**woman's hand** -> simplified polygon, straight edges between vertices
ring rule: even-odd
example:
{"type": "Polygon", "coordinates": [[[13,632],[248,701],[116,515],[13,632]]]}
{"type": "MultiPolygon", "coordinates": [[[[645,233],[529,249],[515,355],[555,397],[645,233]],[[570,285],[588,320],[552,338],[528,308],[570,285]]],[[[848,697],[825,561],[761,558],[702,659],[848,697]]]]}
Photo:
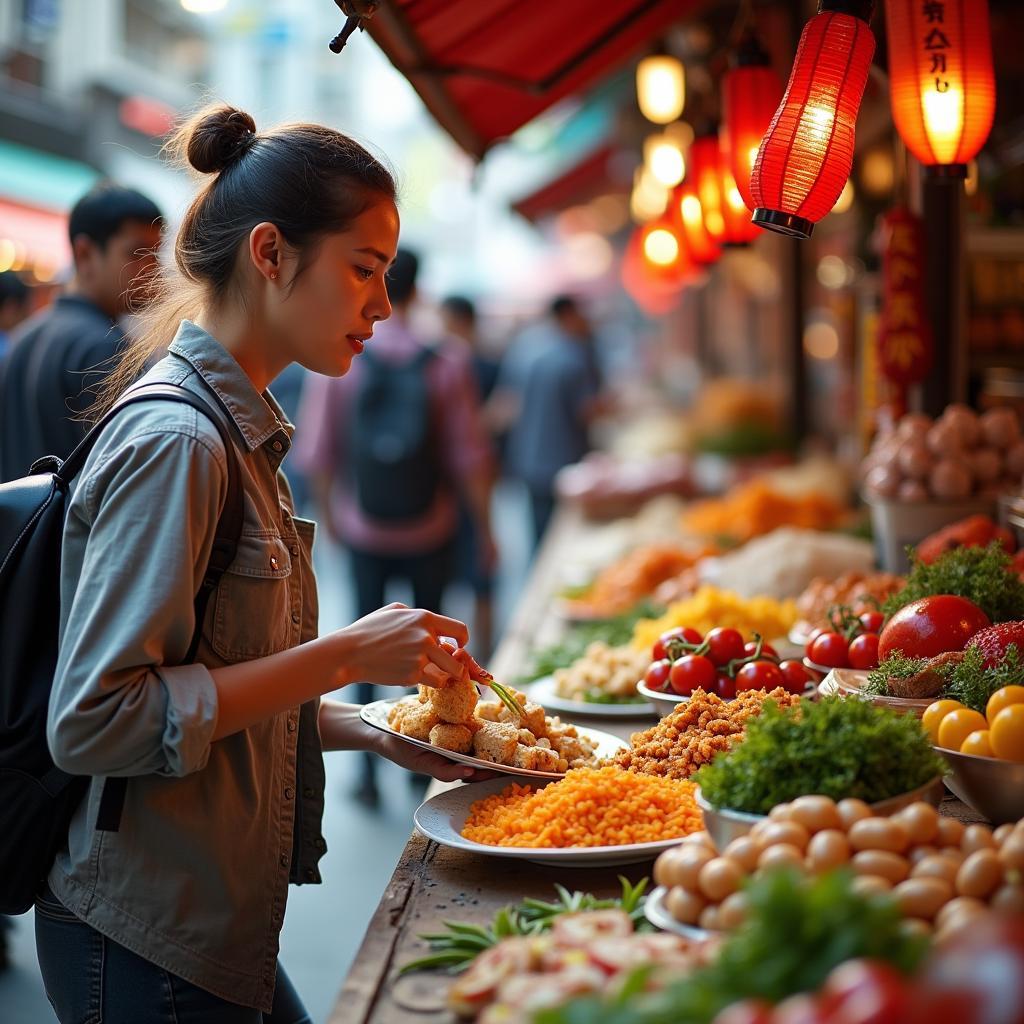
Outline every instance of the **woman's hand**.
{"type": "Polygon", "coordinates": [[[331,635],[338,652],[341,686],[356,681],[408,687],[423,682],[437,687],[450,677],[461,677],[465,667],[439,644],[439,636],[453,637],[461,646],[468,642],[468,629],[464,623],[426,610],[409,608],[399,603],[394,603],[369,614],[331,635]]]}

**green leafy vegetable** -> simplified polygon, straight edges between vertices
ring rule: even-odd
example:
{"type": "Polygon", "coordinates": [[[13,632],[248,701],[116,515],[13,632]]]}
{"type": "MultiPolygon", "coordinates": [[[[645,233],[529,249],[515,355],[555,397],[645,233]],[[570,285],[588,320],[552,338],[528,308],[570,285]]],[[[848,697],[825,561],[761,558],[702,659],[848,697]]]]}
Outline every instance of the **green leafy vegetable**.
{"type": "Polygon", "coordinates": [[[558,900],[549,902],[527,897],[518,905],[499,909],[489,926],[444,921],[445,932],[421,934],[420,938],[428,942],[433,953],[407,963],[399,970],[401,974],[422,970],[443,968],[455,973],[467,968],[477,955],[507,937],[539,934],[550,929],[555,918],[562,914],[593,910],[620,909],[630,915],[638,932],[652,930],[643,913],[644,898],[648,883],[646,876],[633,886],[624,876],[618,876],[623,891],[620,897],[600,899],[589,893],[569,891],[559,884],[555,885],[558,900]]]}
{"type": "Polygon", "coordinates": [[[842,871],[811,879],[789,871],[776,871],[752,882],[748,887],[749,909],[746,924],[724,942],[718,958],[710,965],[660,991],[644,992],[642,981],[648,969],[637,973],[619,994],[610,998],[590,997],[572,1000],[558,1009],[543,1011],[535,1017],[536,1024],[708,1024],[725,1007],[744,998],[760,998],[773,1004],[795,993],[816,991],[835,967],[849,959],[863,957],[885,961],[908,976],[917,968],[927,950],[928,940],[908,933],[902,925],[900,913],[890,897],[863,897],[852,891],[850,873],[842,871]]]}
{"type": "Polygon", "coordinates": [[[828,698],[815,702],[805,699],[797,707],[781,710],[772,702],[767,702],[761,715],[747,721],[745,741],[704,767],[693,777],[712,806],[765,815],[775,806],[804,794],[822,794],[837,800],[850,796],[872,803],[916,789],[944,772],[944,762],[934,753],[919,720],[914,715],[902,715],[865,701],[828,698]]]}
{"type": "Polygon", "coordinates": [[[598,688],[592,688],[584,692],[583,701],[587,703],[613,705],[623,705],[646,704],[646,699],[640,695],[622,696],[612,695],[598,688]]]}
{"type": "Polygon", "coordinates": [[[983,610],[992,623],[1024,619],[1024,581],[1012,570],[1010,557],[997,541],[986,547],[958,547],[943,554],[930,565],[925,565],[914,557],[905,587],[889,597],[882,607],[889,617],[905,605],[921,598],[938,594],[952,594],[969,599],[983,610]]]}
{"type": "Polygon", "coordinates": [[[870,694],[885,696],[890,694],[889,681],[895,679],[909,679],[924,669],[929,659],[908,657],[901,652],[897,651],[881,662],[877,668],[869,672],[867,684],[863,688],[863,692],[870,694]]]}

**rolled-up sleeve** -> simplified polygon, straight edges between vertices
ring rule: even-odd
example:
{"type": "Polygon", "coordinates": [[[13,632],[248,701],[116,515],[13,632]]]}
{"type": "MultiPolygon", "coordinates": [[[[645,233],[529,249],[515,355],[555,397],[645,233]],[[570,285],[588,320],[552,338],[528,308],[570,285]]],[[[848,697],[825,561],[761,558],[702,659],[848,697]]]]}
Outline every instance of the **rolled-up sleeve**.
{"type": "Polygon", "coordinates": [[[153,773],[182,776],[205,766],[217,717],[217,692],[208,668],[200,664],[183,665],[194,629],[194,598],[207,565],[228,476],[220,443],[173,428],[133,436],[94,452],[72,500],[65,526],[61,582],[62,624],[58,662],[49,706],[48,739],[54,762],[65,771],[81,775],[128,776],[153,773]]]}

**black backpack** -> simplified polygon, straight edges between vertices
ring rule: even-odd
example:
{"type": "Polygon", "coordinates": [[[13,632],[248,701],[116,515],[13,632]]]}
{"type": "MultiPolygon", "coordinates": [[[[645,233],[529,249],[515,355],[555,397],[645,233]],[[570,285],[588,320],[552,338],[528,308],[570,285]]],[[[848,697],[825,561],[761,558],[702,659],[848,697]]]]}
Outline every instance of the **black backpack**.
{"type": "MultiPolygon", "coordinates": [[[[0,837],[0,914],[19,914],[28,910],[66,835],[73,812],[87,789],[89,778],[69,775],[53,765],[46,738],[47,709],[57,658],[60,608],[59,581],[62,538],[71,481],[80,470],[104,426],[123,406],[157,398],[188,404],[211,419],[220,433],[227,455],[228,477],[227,498],[218,523],[209,566],[195,601],[196,624],[186,661],[194,661],[209,597],[235,556],[242,525],[242,492],[235,448],[221,419],[205,400],[177,385],[155,384],[134,388],[113,407],[63,462],[52,455],[33,463],[29,476],[0,485],[0,837]]],[[[115,832],[119,825],[127,779],[106,778],[96,827],[115,832]]]]}
{"type": "Polygon", "coordinates": [[[403,365],[386,364],[366,351],[360,358],[362,371],[346,440],[352,480],[360,507],[371,518],[387,522],[410,520],[427,512],[433,503],[441,477],[439,455],[432,425],[427,370],[434,353],[425,349],[403,365]]]}

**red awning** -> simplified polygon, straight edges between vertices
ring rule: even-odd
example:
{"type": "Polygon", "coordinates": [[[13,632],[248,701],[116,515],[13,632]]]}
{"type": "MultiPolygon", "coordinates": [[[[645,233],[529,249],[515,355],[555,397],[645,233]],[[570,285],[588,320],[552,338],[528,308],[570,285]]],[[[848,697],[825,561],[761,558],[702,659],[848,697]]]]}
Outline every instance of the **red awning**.
{"type": "Polygon", "coordinates": [[[548,214],[556,212],[576,203],[584,203],[600,194],[611,193],[623,194],[629,192],[629,183],[618,178],[614,172],[613,162],[617,151],[610,145],[604,145],[593,151],[561,174],[534,192],[516,201],[512,208],[527,220],[535,221],[548,214]]]}
{"type": "Polygon", "coordinates": [[[71,252],[66,215],[10,202],[0,199],[0,246],[12,245],[17,258],[24,266],[37,266],[51,274],[62,269],[71,262],[71,252]]]}
{"type": "Polygon", "coordinates": [[[587,88],[631,59],[668,27],[698,6],[697,0],[535,0],[389,0],[367,23],[367,30],[399,70],[407,77],[439,124],[468,152],[480,159],[491,145],[514,132],[561,98],[587,88]]]}

